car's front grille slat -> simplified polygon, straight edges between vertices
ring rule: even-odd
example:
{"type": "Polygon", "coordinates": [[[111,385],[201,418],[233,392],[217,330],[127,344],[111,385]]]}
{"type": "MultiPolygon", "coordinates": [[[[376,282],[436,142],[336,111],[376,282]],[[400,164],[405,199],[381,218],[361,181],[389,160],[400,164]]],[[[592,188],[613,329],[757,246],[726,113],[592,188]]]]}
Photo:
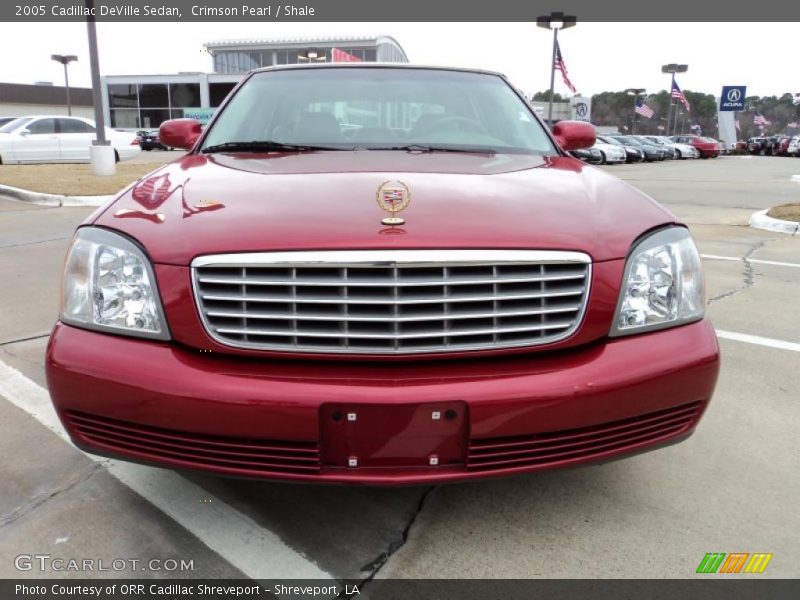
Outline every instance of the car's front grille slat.
{"type": "Polygon", "coordinates": [[[591,276],[590,258],[581,253],[508,251],[355,251],[351,252],[271,253],[201,257],[193,263],[192,276],[196,300],[203,322],[211,337],[223,344],[237,347],[284,351],[394,354],[500,348],[544,344],[563,339],[576,331],[586,307],[591,276]]]}

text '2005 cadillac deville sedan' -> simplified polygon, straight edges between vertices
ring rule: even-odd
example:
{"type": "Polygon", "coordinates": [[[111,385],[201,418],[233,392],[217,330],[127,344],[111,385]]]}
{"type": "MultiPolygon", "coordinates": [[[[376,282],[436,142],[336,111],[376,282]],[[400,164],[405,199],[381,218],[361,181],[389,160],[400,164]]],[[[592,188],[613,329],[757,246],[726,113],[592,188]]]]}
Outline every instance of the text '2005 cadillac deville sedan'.
{"type": "Polygon", "coordinates": [[[168,146],[190,149],[186,155],[144,177],[87,220],[77,231],[66,261],[61,314],[48,346],[47,375],[53,402],[74,443],[88,452],[169,467],[257,478],[379,484],[441,482],[534,471],[620,457],[684,439],[693,432],[712,395],[720,366],[717,339],[704,313],[704,285],[699,256],[685,226],[653,200],[620,181],[567,155],[567,151],[593,145],[596,133],[589,123],[561,122],[550,133],[505,78],[490,71],[346,64],[263,69],[246,75],[203,132],[196,121],[181,119],[163,123],[159,134],[168,146]]]}

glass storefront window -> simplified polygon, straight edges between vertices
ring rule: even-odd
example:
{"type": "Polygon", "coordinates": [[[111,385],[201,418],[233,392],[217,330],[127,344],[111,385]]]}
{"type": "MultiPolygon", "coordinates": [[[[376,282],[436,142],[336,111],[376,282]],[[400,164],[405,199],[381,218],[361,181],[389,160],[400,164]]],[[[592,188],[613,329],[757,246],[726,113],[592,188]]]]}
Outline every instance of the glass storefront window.
{"type": "Polygon", "coordinates": [[[196,107],[200,106],[200,85],[193,83],[177,83],[175,84],[169,84],[170,105],[172,108],[185,107],[196,107]]]}
{"type": "Polygon", "coordinates": [[[110,126],[113,128],[117,128],[136,129],[140,127],[139,115],[139,111],[135,109],[112,109],[110,112],[110,126]]]}
{"type": "Polygon", "coordinates": [[[143,109],[140,111],[141,115],[141,127],[153,129],[160,127],[161,123],[171,118],[169,109],[143,109]]]}
{"type": "Polygon", "coordinates": [[[139,84],[139,107],[151,107],[155,108],[168,107],[169,103],[167,84],[139,84]]]}
{"type": "Polygon", "coordinates": [[[228,94],[236,84],[234,83],[209,83],[209,98],[211,107],[215,108],[219,107],[228,94]]]}
{"type": "Polygon", "coordinates": [[[108,94],[110,107],[124,107],[133,108],[138,107],[138,103],[137,86],[132,84],[112,84],[108,86],[108,94]]]}

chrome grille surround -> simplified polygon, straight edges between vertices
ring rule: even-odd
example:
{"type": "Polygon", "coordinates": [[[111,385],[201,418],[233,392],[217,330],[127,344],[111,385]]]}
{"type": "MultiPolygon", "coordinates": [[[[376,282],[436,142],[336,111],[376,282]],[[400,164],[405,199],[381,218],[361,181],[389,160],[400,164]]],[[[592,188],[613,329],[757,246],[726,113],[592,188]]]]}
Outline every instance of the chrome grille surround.
{"type": "Polygon", "coordinates": [[[506,250],[360,250],[356,251],[313,251],[210,255],[196,258],[191,264],[192,285],[200,317],[211,339],[230,347],[261,350],[315,353],[387,354],[434,353],[541,345],[562,340],[576,332],[585,312],[591,280],[591,257],[581,252],[506,250]]]}

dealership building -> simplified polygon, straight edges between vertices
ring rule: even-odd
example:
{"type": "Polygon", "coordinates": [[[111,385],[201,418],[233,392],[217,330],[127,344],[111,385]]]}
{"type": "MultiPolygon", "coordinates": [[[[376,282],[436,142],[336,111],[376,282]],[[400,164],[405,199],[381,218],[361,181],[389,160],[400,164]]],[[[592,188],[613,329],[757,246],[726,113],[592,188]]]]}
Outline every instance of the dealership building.
{"type": "Polygon", "coordinates": [[[220,104],[244,74],[253,69],[275,65],[332,62],[334,49],[347,53],[352,59],[367,62],[407,63],[408,59],[401,45],[389,35],[375,37],[230,40],[206,43],[205,48],[210,56],[213,72],[209,73],[191,72],[168,75],[132,75],[106,76],[102,78],[102,101],[107,121],[113,128],[136,129],[156,129],[164,120],[189,116],[205,120],[220,104]]]}

